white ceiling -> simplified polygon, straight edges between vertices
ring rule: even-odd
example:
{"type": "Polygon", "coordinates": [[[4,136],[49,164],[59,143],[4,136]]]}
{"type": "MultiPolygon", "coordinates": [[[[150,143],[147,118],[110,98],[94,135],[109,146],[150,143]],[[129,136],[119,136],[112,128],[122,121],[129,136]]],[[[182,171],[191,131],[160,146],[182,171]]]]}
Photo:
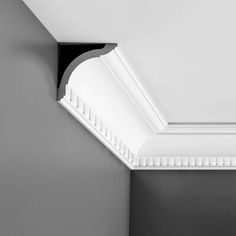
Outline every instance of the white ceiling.
{"type": "Polygon", "coordinates": [[[129,57],[145,83],[158,107],[165,115],[169,122],[236,122],[236,95],[235,91],[236,79],[236,13],[236,2],[232,0],[178,0],[152,0],[148,1],[124,0],[117,1],[111,0],[88,0],[84,1],[72,0],[63,1],[59,0],[23,0],[25,2],[50,32],[58,41],[83,42],[117,42],[126,50],[129,57]]]}

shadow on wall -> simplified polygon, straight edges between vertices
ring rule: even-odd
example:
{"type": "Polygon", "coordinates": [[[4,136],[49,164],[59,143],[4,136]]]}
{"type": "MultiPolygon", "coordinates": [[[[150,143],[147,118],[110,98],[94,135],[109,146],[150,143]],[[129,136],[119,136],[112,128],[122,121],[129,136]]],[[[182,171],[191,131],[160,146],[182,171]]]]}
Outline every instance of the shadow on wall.
{"type": "Polygon", "coordinates": [[[236,236],[236,171],[195,171],[175,171],[134,171],[131,175],[131,191],[130,236],[142,236],[144,235],[153,236],[236,236]]]}

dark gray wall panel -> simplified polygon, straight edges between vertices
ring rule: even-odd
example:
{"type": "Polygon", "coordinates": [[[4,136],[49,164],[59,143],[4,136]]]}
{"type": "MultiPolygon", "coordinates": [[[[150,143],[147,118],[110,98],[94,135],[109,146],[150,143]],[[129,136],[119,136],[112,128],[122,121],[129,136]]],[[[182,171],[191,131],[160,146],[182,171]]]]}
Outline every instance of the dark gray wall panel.
{"type": "Polygon", "coordinates": [[[133,171],[131,175],[131,197],[130,220],[130,236],[209,236],[236,236],[236,171],[133,171]]]}
{"type": "Polygon", "coordinates": [[[73,236],[77,235],[84,236],[124,236],[128,235],[129,181],[129,170],[122,164],[98,141],[56,102],[57,96],[57,43],[22,2],[18,0],[0,0],[0,7],[0,235],[19,236],[73,236]]]}

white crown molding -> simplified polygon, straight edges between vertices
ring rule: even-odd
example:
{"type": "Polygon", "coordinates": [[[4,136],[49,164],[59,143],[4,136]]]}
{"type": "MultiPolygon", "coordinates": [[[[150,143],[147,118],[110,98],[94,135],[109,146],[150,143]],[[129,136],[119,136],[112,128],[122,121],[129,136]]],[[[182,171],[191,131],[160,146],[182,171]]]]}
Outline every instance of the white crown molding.
{"type": "Polygon", "coordinates": [[[140,157],[134,154],[109,128],[91,109],[67,84],[66,89],[66,95],[58,102],[68,111],[81,123],[94,135],[116,156],[131,170],[190,170],[213,170],[236,169],[236,157],[226,157],[216,156],[204,157],[180,156],[157,157],[159,156],[151,157],[140,157]]]}
{"type": "Polygon", "coordinates": [[[117,46],[114,50],[112,45],[109,45],[109,50],[99,56],[99,50],[89,51],[75,58],[67,67],[63,75],[58,91],[58,102],[68,111],[92,133],[129,168],[133,170],[139,148],[147,138],[160,130],[164,128],[163,120],[158,111],[152,103],[148,93],[146,93],[139,81],[136,74],[131,68],[131,66],[127,67],[128,63],[124,55],[117,46]],[[132,145],[128,144],[132,141],[132,145]]]}
{"type": "Polygon", "coordinates": [[[62,82],[59,88],[59,95],[58,102],[80,122],[94,135],[129,168],[133,170],[174,169],[197,169],[201,170],[208,169],[216,170],[221,169],[236,169],[236,151],[234,138],[228,139],[222,134],[231,135],[236,134],[236,124],[232,123],[168,123],[164,117],[153,102],[150,95],[141,81],[140,77],[130,64],[126,56],[119,46],[110,44],[105,46],[104,49],[94,50],[90,51],[79,56],[68,65],[63,75],[62,82]],[[215,148],[219,146],[218,151],[214,152],[215,148]],[[220,156],[211,155],[216,152],[220,156]],[[199,156],[199,150],[203,151],[199,156]],[[209,138],[208,135],[214,135],[209,138]],[[225,144],[220,146],[221,143],[225,144]]]}

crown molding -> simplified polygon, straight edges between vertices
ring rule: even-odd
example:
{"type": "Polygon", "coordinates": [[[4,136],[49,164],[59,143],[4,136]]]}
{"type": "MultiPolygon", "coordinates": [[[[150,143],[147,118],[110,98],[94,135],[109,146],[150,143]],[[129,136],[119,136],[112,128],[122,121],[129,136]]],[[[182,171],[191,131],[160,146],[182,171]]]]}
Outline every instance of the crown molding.
{"type": "Polygon", "coordinates": [[[141,81],[140,77],[132,66],[123,50],[116,44],[105,44],[81,43],[77,44],[69,43],[60,43],[58,46],[59,51],[58,70],[58,102],[93,134],[116,156],[129,168],[135,170],[172,169],[236,169],[236,156],[233,148],[236,139],[219,138],[222,134],[231,135],[236,133],[236,123],[168,123],[162,114],[153,102],[150,95],[141,81]],[[213,151],[223,143],[217,152],[213,151]],[[217,153],[222,156],[211,155],[217,153]],[[199,154],[199,149],[203,151],[199,154]],[[208,135],[214,135],[209,138],[208,135]],[[228,140],[230,144],[227,146],[228,140]],[[216,141],[214,137],[218,138],[216,141]]]}
{"type": "Polygon", "coordinates": [[[149,136],[160,131],[165,125],[164,121],[159,112],[155,107],[149,95],[144,89],[136,73],[129,64],[124,54],[116,44],[80,44],[60,43],[58,46],[59,52],[58,69],[59,67],[58,78],[58,102],[78,120],[124,163],[128,168],[133,169],[139,148],[149,136]],[[126,135],[130,136],[129,140],[134,143],[131,148],[127,140],[126,135]],[[122,104],[120,107],[115,106],[114,100],[122,104]],[[95,105],[99,103],[101,110],[95,105]],[[114,119],[118,120],[114,126],[114,119]],[[105,96],[109,90],[110,95],[105,96]],[[102,104],[108,104],[109,108],[102,104]],[[112,113],[118,114],[112,117],[112,113]],[[91,75],[90,71],[96,73],[91,75]],[[98,79],[100,84],[96,84],[98,79]],[[128,120],[123,120],[125,116],[128,120]],[[75,50],[78,53],[74,54],[75,50]]]}
{"type": "Polygon", "coordinates": [[[61,68],[63,63],[63,67],[59,72],[58,85],[58,101],[62,98],[65,93],[65,87],[72,72],[83,62],[92,58],[99,57],[104,65],[111,73],[132,102],[143,117],[147,123],[152,129],[154,133],[159,133],[167,127],[167,123],[165,119],[152,100],[150,95],[143,85],[141,81],[140,77],[129,62],[125,53],[118,44],[105,44],[83,43],[79,44],[67,43],[59,43],[59,56],[60,58],[62,48],[63,49],[68,51],[67,47],[78,47],[83,48],[86,44],[87,48],[87,51],[79,50],[79,54],[74,58],[69,60],[70,62],[66,64],[66,67],[63,62],[60,64],[61,61],[65,61],[59,59],[59,68],[61,68]]]}

